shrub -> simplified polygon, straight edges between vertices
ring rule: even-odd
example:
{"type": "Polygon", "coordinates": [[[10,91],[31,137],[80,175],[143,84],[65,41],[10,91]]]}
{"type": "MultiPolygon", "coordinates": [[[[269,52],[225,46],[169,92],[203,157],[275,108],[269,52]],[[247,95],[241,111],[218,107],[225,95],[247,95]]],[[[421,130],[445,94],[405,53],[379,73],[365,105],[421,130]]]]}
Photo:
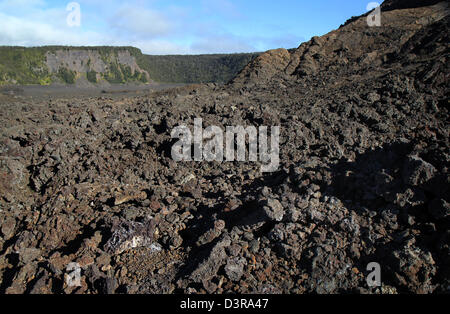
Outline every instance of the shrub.
{"type": "Polygon", "coordinates": [[[58,75],[65,83],[70,84],[74,84],[75,82],[76,73],[66,68],[60,68],[58,72],[58,75]]]}
{"type": "Polygon", "coordinates": [[[97,72],[93,70],[87,72],[87,80],[92,83],[97,83],[97,72]]]}

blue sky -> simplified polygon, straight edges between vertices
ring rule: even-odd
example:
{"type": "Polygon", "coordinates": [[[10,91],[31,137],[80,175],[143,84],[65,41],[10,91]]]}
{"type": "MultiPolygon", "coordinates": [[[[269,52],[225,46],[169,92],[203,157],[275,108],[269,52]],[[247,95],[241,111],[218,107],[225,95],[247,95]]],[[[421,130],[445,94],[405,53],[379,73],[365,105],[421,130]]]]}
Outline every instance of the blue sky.
{"type": "Polygon", "coordinates": [[[316,35],[322,35],[338,27],[351,17],[365,13],[367,4],[372,0],[318,0],[314,1],[298,0],[280,0],[276,1],[256,0],[136,0],[127,1],[113,0],[77,0],[81,13],[80,26],[68,26],[67,17],[70,12],[66,10],[67,4],[73,1],[37,0],[0,0],[0,45],[38,46],[43,45],[129,45],[138,47],[146,54],[181,54],[226,53],[260,51],[277,48],[293,48],[316,35]]]}

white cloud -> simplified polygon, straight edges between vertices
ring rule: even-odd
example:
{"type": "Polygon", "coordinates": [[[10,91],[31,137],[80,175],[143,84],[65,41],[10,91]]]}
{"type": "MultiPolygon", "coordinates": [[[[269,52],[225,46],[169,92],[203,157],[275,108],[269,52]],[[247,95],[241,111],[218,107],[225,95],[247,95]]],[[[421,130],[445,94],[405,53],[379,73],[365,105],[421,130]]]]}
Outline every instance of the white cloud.
{"type": "Polygon", "coordinates": [[[137,41],[132,43],[132,45],[138,47],[145,53],[155,55],[162,55],[183,54],[190,54],[194,53],[190,48],[184,45],[179,45],[167,40],[146,40],[144,41],[137,41]]]}
{"type": "Polygon", "coordinates": [[[93,42],[102,43],[106,44],[104,37],[100,34],[90,31],[81,31],[78,29],[66,27],[56,27],[54,25],[31,19],[18,18],[0,13],[0,45],[7,45],[35,46],[46,45],[88,45],[93,42]]]}
{"type": "MultiPolygon", "coordinates": [[[[294,47],[299,44],[294,36],[251,37],[237,36],[226,30],[221,23],[201,19],[191,11],[189,6],[168,6],[163,12],[153,9],[149,9],[149,2],[145,2],[146,8],[134,0],[134,5],[121,5],[119,0],[104,1],[96,0],[80,0],[82,18],[80,27],[69,27],[66,23],[67,13],[65,3],[60,6],[50,6],[43,0],[0,0],[0,45],[40,46],[47,45],[95,46],[100,45],[134,46],[149,54],[191,54],[244,52],[259,51],[279,47],[288,43],[294,47]]],[[[230,0],[208,0],[205,4],[207,10],[214,10],[220,14],[234,15],[239,13],[230,0]]]]}
{"type": "Polygon", "coordinates": [[[241,52],[248,52],[255,51],[255,48],[245,40],[231,35],[221,35],[219,36],[209,37],[205,37],[198,40],[194,42],[191,46],[192,50],[198,53],[218,53],[241,52]]]}
{"type": "Polygon", "coordinates": [[[82,27],[69,27],[66,22],[67,12],[64,6],[60,8],[45,8],[45,3],[40,0],[9,0],[0,2],[0,45],[38,46],[47,45],[71,45],[75,46],[112,45],[132,45],[140,47],[148,52],[161,53],[175,53],[188,50],[167,41],[152,38],[166,33],[170,30],[170,26],[163,17],[156,12],[149,10],[139,10],[131,8],[123,7],[116,11],[115,16],[120,17],[117,21],[115,29],[107,31],[94,31],[84,25],[89,16],[89,23],[94,16],[91,12],[83,12],[82,4],[82,27]],[[24,10],[17,10],[17,1],[24,6],[24,10]]]}
{"type": "Polygon", "coordinates": [[[148,38],[151,37],[160,37],[168,34],[173,30],[174,26],[166,16],[159,11],[128,6],[120,7],[110,20],[110,26],[123,35],[125,33],[134,37],[139,37],[144,36],[148,38]]]}

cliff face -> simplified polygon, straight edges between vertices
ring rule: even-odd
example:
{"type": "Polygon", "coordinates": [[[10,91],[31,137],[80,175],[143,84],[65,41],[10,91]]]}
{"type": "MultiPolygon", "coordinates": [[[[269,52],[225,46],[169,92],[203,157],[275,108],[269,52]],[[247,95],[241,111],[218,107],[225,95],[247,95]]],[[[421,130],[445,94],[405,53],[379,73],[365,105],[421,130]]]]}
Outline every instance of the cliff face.
{"type": "Polygon", "coordinates": [[[99,83],[123,83],[135,81],[145,83],[150,80],[148,72],[140,67],[137,60],[142,54],[138,49],[125,47],[79,47],[75,48],[69,47],[48,47],[32,48],[10,47],[1,47],[0,52],[2,56],[0,64],[0,84],[36,84],[47,85],[51,83],[76,84],[99,83]]]}
{"type": "Polygon", "coordinates": [[[144,55],[147,62],[147,69],[152,79],[159,82],[182,83],[224,83],[228,82],[232,79],[250,62],[261,53],[237,53],[235,54],[217,54],[195,55],[169,55],[165,56],[149,55],[144,55]]]}
{"type": "Polygon", "coordinates": [[[223,54],[199,55],[169,55],[165,56],[143,55],[139,49],[131,47],[37,47],[33,48],[15,47],[0,47],[0,85],[23,84],[34,84],[47,85],[53,83],[76,84],[80,85],[95,83],[102,84],[109,83],[144,82],[153,81],[171,83],[224,83],[229,81],[233,78],[251,61],[261,53],[223,54]]]}
{"type": "MultiPolygon", "coordinates": [[[[147,72],[139,67],[134,56],[127,50],[109,50],[111,51],[91,50],[68,49],[66,50],[58,50],[46,53],[46,65],[52,75],[57,75],[65,72],[69,74],[69,80],[71,75],[75,75],[75,79],[82,82],[86,78],[88,82],[95,83],[105,81],[112,83],[123,83],[131,81],[139,81],[145,83],[149,81],[149,76],[147,72]]],[[[63,77],[64,83],[72,83],[68,81],[63,77]]]]}

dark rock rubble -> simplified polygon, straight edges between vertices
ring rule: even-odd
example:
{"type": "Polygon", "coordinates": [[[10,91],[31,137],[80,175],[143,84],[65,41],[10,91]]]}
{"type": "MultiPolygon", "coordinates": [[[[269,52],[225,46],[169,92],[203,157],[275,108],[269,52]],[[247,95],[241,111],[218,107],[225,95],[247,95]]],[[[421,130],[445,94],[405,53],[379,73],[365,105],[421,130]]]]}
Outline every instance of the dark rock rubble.
{"type": "Polygon", "coordinates": [[[365,16],[355,18],[329,34],[315,38],[292,51],[282,49],[268,52],[258,57],[227,85],[196,85],[124,98],[90,97],[31,100],[24,99],[2,100],[0,107],[0,293],[384,293],[448,293],[450,285],[449,170],[449,11],[447,2],[387,1],[383,6],[383,26],[369,28],[365,16]],[[175,162],[171,156],[171,131],[179,125],[193,126],[194,118],[203,118],[203,126],[280,126],[280,166],[276,172],[261,173],[261,162],[175,162]],[[382,272],[382,287],[367,286],[367,264],[378,262],[382,272]],[[77,263],[81,269],[80,285],[69,286],[66,279],[69,263],[77,263]]]}

